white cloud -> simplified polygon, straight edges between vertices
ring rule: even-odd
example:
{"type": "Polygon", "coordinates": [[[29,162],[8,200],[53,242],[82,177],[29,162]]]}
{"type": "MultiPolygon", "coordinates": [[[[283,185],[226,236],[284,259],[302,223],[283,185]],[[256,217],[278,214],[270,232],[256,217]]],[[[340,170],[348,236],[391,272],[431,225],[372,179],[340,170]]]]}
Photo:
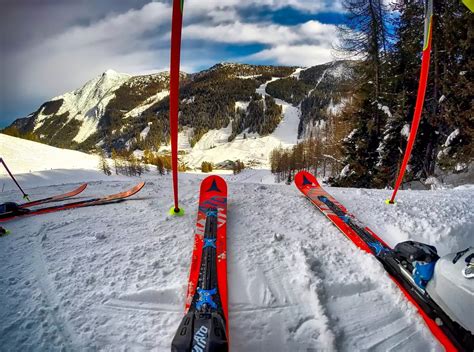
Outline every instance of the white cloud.
{"type": "Polygon", "coordinates": [[[252,24],[236,22],[234,23],[217,25],[212,27],[201,24],[186,26],[183,30],[183,36],[189,39],[200,39],[224,43],[251,43],[274,44],[281,42],[293,42],[299,39],[298,34],[289,27],[270,24],[252,24]]]}
{"type": "MultiPolygon", "coordinates": [[[[45,100],[81,86],[85,82],[109,68],[122,72],[136,74],[167,69],[169,64],[169,44],[171,21],[171,6],[169,1],[150,2],[141,8],[119,13],[111,13],[100,20],[64,28],[62,32],[47,36],[41,41],[37,40],[27,48],[19,46],[2,55],[2,78],[3,83],[1,87],[5,92],[3,101],[11,105],[16,101],[45,100]]],[[[336,40],[336,27],[313,21],[293,26],[281,25],[253,18],[252,24],[241,14],[244,9],[268,7],[276,10],[290,6],[305,12],[340,11],[339,1],[287,0],[209,0],[190,0],[185,2],[183,40],[190,42],[203,41],[207,43],[202,49],[194,46],[182,51],[182,70],[193,72],[199,67],[210,65],[219,60],[233,61],[262,60],[283,64],[306,66],[331,60],[330,51],[332,42],[336,40]],[[266,48],[257,54],[245,57],[215,57],[212,50],[222,44],[263,44],[266,48]]]]}
{"type": "Polygon", "coordinates": [[[247,57],[252,60],[267,61],[274,61],[274,62],[282,65],[299,66],[307,67],[316,65],[326,63],[334,59],[332,52],[332,48],[327,46],[309,45],[278,45],[247,57]]]}
{"type": "Polygon", "coordinates": [[[199,24],[191,25],[184,28],[183,36],[187,38],[234,44],[250,44],[257,43],[269,46],[270,47],[246,58],[251,60],[270,61],[284,65],[296,65],[309,66],[327,62],[334,59],[331,52],[337,41],[337,30],[336,26],[321,23],[317,21],[309,21],[300,25],[294,26],[287,26],[265,23],[256,24],[239,22],[219,25],[212,27],[199,24]]]}
{"type": "Polygon", "coordinates": [[[31,98],[39,95],[44,99],[78,87],[95,75],[99,74],[109,68],[113,68],[119,71],[135,73],[148,71],[159,68],[167,67],[169,59],[168,49],[153,49],[154,38],[146,38],[145,34],[159,26],[169,28],[171,10],[168,5],[161,3],[149,3],[139,10],[132,10],[118,15],[110,16],[88,26],[75,26],[28,49],[14,54],[7,58],[12,66],[16,66],[22,69],[14,74],[19,81],[24,83],[18,86],[16,94],[26,98],[31,98]]]}

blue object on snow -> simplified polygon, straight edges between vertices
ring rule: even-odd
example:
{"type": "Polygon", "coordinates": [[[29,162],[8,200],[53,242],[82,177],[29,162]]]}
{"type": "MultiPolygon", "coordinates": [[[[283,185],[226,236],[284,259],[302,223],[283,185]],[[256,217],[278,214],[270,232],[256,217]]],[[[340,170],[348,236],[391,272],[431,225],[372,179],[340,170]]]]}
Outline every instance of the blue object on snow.
{"type": "Polygon", "coordinates": [[[350,217],[347,215],[343,215],[345,216],[341,216],[341,218],[345,223],[349,223],[350,221],[350,217]]]}
{"type": "Polygon", "coordinates": [[[368,242],[368,245],[375,250],[375,254],[378,255],[385,250],[384,246],[379,242],[368,242]]]}
{"type": "Polygon", "coordinates": [[[415,282],[420,288],[425,289],[427,284],[432,277],[433,277],[436,261],[430,262],[424,262],[416,261],[414,263],[413,278],[415,282]]]}

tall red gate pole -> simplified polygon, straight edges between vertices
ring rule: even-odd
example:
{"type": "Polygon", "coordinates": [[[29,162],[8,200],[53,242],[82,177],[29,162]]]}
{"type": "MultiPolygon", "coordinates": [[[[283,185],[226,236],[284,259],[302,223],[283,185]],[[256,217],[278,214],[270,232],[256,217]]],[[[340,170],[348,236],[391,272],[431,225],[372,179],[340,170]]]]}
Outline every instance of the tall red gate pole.
{"type": "Polygon", "coordinates": [[[182,215],[183,213],[179,207],[178,194],[178,125],[179,103],[179,90],[180,68],[180,56],[181,42],[182,20],[184,0],[173,0],[172,28],[171,35],[170,77],[170,110],[169,114],[170,122],[170,132],[171,146],[172,168],[173,188],[174,200],[174,206],[170,211],[171,214],[176,215],[182,215]]]}
{"type": "Polygon", "coordinates": [[[429,70],[432,36],[433,3],[433,0],[426,0],[425,8],[424,41],[421,70],[418,91],[414,114],[410,132],[404,156],[394,188],[391,198],[388,202],[389,204],[393,204],[398,190],[403,180],[407,165],[410,158],[420,121],[424,102],[427,84],[429,70]]]}

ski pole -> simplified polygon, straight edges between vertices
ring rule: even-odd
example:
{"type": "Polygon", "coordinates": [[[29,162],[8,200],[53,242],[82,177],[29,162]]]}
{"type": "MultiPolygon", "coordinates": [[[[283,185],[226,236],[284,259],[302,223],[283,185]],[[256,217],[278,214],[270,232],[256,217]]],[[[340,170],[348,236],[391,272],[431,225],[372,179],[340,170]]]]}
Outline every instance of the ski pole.
{"type": "Polygon", "coordinates": [[[181,38],[184,0],[174,0],[173,2],[172,19],[170,69],[169,115],[170,123],[170,136],[171,148],[172,170],[174,205],[169,211],[170,215],[175,215],[180,216],[184,215],[184,210],[179,207],[178,192],[178,134],[179,112],[179,100],[180,60],[181,38]]]}
{"type": "Polygon", "coordinates": [[[0,161],[3,165],[9,175],[14,182],[22,193],[23,194],[23,198],[29,201],[28,195],[25,193],[19,184],[16,180],[3,159],[3,158],[0,157],[0,161]]]}

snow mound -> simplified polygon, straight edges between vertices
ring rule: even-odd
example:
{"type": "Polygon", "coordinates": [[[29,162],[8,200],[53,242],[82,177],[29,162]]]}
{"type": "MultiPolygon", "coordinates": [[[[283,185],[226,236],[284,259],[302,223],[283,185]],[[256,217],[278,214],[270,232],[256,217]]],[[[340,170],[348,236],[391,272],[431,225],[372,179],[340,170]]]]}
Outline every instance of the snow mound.
{"type": "MultiPolygon", "coordinates": [[[[11,172],[15,174],[54,169],[87,169],[98,170],[99,160],[97,156],[71,150],[57,148],[44,144],[0,134],[0,157],[2,157],[10,168],[11,172]]],[[[6,171],[0,166],[0,175],[6,175],[6,171]]]]}

